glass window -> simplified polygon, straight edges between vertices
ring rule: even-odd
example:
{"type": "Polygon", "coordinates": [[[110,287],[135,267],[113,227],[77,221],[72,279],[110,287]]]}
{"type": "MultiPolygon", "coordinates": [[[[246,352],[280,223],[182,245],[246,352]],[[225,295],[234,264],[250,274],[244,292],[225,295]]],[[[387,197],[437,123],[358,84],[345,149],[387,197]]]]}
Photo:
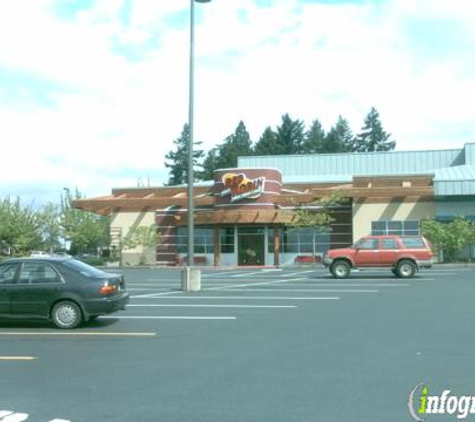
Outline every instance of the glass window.
{"type": "MultiPolygon", "coordinates": [[[[290,227],[279,227],[280,245],[279,252],[300,253],[311,255],[315,249],[316,252],[323,253],[329,249],[330,245],[330,239],[331,233],[328,231],[323,231],[317,227],[311,227],[298,229],[290,227]],[[314,247],[314,239],[315,241],[315,248],[314,247]]],[[[274,253],[274,228],[268,228],[268,253],[274,253]]]]}
{"type": "Polygon", "coordinates": [[[403,224],[402,226],[402,221],[388,221],[387,226],[388,224],[388,233],[397,234],[402,234],[402,230],[403,224]]]}
{"type": "Polygon", "coordinates": [[[374,250],[378,248],[378,243],[377,239],[371,238],[369,239],[361,239],[361,240],[357,242],[355,246],[360,249],[367,250],[374,250]]]}
{"type": "Polygon", "coordinates": [[[419,222],[413,220],[403,221],[404,231],[410,230],[415,231],[419,231],[419,222]]]}
{"type": "Polygon", "coordinates": [[[418,237],[405,237],[401,238],[402,242],[406,248],[423,249],[426,247],[422,238],[418,237]]]}
{"type": "Polygon", "coordinates": [[[393,250],[398,249],[398,245],[396,239],[390,238],[386,238],[381,240],[381,249],[388,250],[393,250]]]}
{"type": "Polygon", "coordinates": [[[313,251],[313,244],[311,243],[300,243],[299,252],[312,253],[313,251]]]}
{"type": "Polygon", "coordinates": [[[380,231],[384,232],[386,229],[386,221],[373,221],[372,224],[372,231],[380,231]]]}
{"type": "Polygon", "coordinates": [[[219,229],[220,241],[220,252],[223,253],[234,253],[234,227],[223,227],[219,229]]]}
{"type": "Polygon", "coordinates": [[[8,264],[0,266],[0,284],[10,284],[14,282],[15,280],[15,276],[18,268],[18,264],[8,264]]]}
{"type": "Polygon", "coordinates": [[[299,244],[297,243],[285,243],[283,246],[284,253],[285,252],[294,253],[298,253],[299,251],[299,244]]]}
{"type": "Polygon", "coordinates": [[[238,227],[238,235],[245,234],[263,234],[264,232],[264,227],[260,227],[245,226],[241,227],[238,227]]]}
{"type": "Polygon", "coordinates": [[[20,283],[28,284],[53,283],[58,283],[62,281],[58,274],[49,264],[45,263],[25,263],[22,268],[20,274],[20,283]]]}
{"type": "Polygon", "coordinates": [[[60,262],[61,264],[69,268],[82,274],[87,277],[104,277],[104,272],[100,270],[81,261],[74,259],[68,259],[60,262]]]}
{"type": "MultiPolygon", "coordinates": [[[[194,228],[194,253],[214,253],[214,232],[213,227],[200,226],[194,228]]],[[[181,226],[177,228],[177,234],[176,238],[177,250],[180,253],[187,253],[188,247],[188,235],[186,226],[181,226]]]]}
{"type": "Polygon", "coordinates": [[[395,235],[420,235],[419,221],[415,220],[394,221],[390,220],[387,221],[383,220],[378,221],[373,221],[371,224],[371,235],[386,235],[390,234],[395,235]]]}

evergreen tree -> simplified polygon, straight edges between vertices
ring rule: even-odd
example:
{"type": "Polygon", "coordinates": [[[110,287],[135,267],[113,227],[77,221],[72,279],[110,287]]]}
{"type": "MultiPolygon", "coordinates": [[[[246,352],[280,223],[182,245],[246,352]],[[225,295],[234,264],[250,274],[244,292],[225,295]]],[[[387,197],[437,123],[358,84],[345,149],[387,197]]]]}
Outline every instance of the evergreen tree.
{"type": "Polygon", "coordinates": [[[259,140],[256,144],[254,148],[254,154],[263,156],[276,154],[277,147],[277,143],[276,134],[269,125],[264,131],[259,140]]]}
{"type": "Polygon", "coordinates": [[[396,142],[389,139],[391,135],[383,130],[379,115],[379,114],[373,106],[370,112],[369,112],[364,121],[364,126],[360,134],[356,138],[352,150],[358,152],[387,151],[393,150],[395,148],[396,142]]]}
{"type": "Polygon", "coordinates": [[[305,154],[309,154],[320,153],[324,151],[325,137],[325,133],[321,124],[317,118],[312,124],[309,131],[305,134],[305,138],[303,143],[301,152],[305,154]]]}
{"type": "Polygon", "coordinates": [[[288,114],[282,115],[282,121],[281,125],[277,127],[276,134],[276,139],[277,149],[272,153],[276,155],[297,154],[302,153],[302,145],[304,141],[304,123],[300,120],[292,120],[288,114]]]}
{"type": "Polygon", "coordinates": [[[234,168],[238,166],[238,156],[248,156],[253,154],[252,143],[248,132],[244,123],[240,121],[234,133],[230,135],[224,140],[222,144],[210,150],[207,154],[203,164],[203,169],[202,176],[203,180],[212,180],[215,169],[234,168]]]}
{"type": "MultiPolygon", "coordinates": [[[[170,169],[170,175],[167,185],[171,185],[188,184],[188,152],[190,133],[188,124],[185,124],[181,134],[174,142],[176,148],[175,151],[171,151],[165,156],[166,160],[170,160],[172,162],[170,163],[165,162],[165,166],[170,169]]],[[[201,144],[201,142],[194,142],[193,153],[193,165],[195,170],[196,166],[201,167],[198,163],[198,160],[205,156],[203,150],[198,150],[194,147],[201,144]]],[[[201,171],[197,171],[193,173],[194,181],[198,180],[201,176],[201,171]]]]}
{"type": "Polygon", "coordinates": [[[217,148],[211,148],[213,149],[209,150],[203,162],[203,170],[201,174],[202,180],[213,180],[214,175],[214,171],[218,168],[217,163],[217,155],[218,153],[217,148]]]}
{"type": "Polygon", "coordinates": [[[326,153],[339,153],[344,152],[351,151],[353,146],[354,140],[348,121],[341,116],[339,116],[338,120],[334,127],[332,127],[326,138],[321,152],[326,153]]]}
{"type": "Polygon", "coordinates": [[[237,167],[239,156],[248,156],[252,154],[252,143],[248,132],[244,123],[240,121],[234,133],[226,138],[223,144],[221,144],[218,148],[217,164],[218,168],[232,168],[237,167]]]}

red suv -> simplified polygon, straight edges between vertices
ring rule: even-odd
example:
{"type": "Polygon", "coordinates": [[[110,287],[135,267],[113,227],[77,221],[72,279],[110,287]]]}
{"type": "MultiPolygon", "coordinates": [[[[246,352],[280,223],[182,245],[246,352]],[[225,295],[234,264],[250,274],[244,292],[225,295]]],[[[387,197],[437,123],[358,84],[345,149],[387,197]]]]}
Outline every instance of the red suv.
{"type": "Polygon", "coordinates": [[[329,267],[332,275],[336,278],[345,278],[349,276],[352,269],[367,267],[389,267],[393,273],[398,277],[405,278],[413,277],[420,268],[428,268],[432,266],[433,255],[429,243],[424,237],[419,236],[387,235],[385,236],[370,236],[364,237],[358,241],[353,246],[346,248],[329,250],[325,255],[323,259],[324,266],[329,267]]]}

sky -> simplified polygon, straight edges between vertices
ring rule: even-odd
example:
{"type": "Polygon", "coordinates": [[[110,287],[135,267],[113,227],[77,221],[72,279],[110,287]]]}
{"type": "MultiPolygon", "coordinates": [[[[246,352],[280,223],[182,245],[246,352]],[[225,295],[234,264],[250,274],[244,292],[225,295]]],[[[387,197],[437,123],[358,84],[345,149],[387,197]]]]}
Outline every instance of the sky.
{"type": "MultiPolygon", "coordinates": [[[[195,137],[206,151],[223,141],[243,119],[255,142],[267,126],[277,127],[284,112],[308,125],[317,118],[328,131],[341,114],[357,134],[372,106],[378,109],[384,129],[392,134],[397,150],[462,148],[465,143],[475,142],[475,2],[471,0],[216,0],[195,6],[195,137]]],[[[0,143],[2,147],[0,171],[0,197],[20,197],[23,203],[36,204],[58,202],[64,188],[77,189],[86,197],[107,196],[114,187],[161,186],[169,180],[164,158],[188,120],[189,0],[5,0],[0,2],[0,143]]]]}

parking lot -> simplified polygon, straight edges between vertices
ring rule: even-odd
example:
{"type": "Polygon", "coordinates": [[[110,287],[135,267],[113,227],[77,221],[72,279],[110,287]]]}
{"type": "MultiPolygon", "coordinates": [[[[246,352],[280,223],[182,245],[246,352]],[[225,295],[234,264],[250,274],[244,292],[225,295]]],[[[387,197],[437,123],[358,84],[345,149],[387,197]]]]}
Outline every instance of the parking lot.
{"type": "Polygon", "coordinates": [[[460,394],[475,395],[475,339],[473,335],[475,276],[472,267],[448,267],[425,270],[412,279],[400,280],[386,270],[353,272],[350,279],[333,280],[325,269],[302,266],[282,269],[204,270],[202,274],[202,291],[195,293],[181,292],[180,272],[174,269],[124,269],[132,299],[126,311],[100,318],[73,331],[56,330],[44,322],[0,322],[0,421],[14,422],[23,421],[242,421],[409,421],[408,400],[411,389],[422,382],[430,385],[434,391],[448,389],[460,394]]]}

